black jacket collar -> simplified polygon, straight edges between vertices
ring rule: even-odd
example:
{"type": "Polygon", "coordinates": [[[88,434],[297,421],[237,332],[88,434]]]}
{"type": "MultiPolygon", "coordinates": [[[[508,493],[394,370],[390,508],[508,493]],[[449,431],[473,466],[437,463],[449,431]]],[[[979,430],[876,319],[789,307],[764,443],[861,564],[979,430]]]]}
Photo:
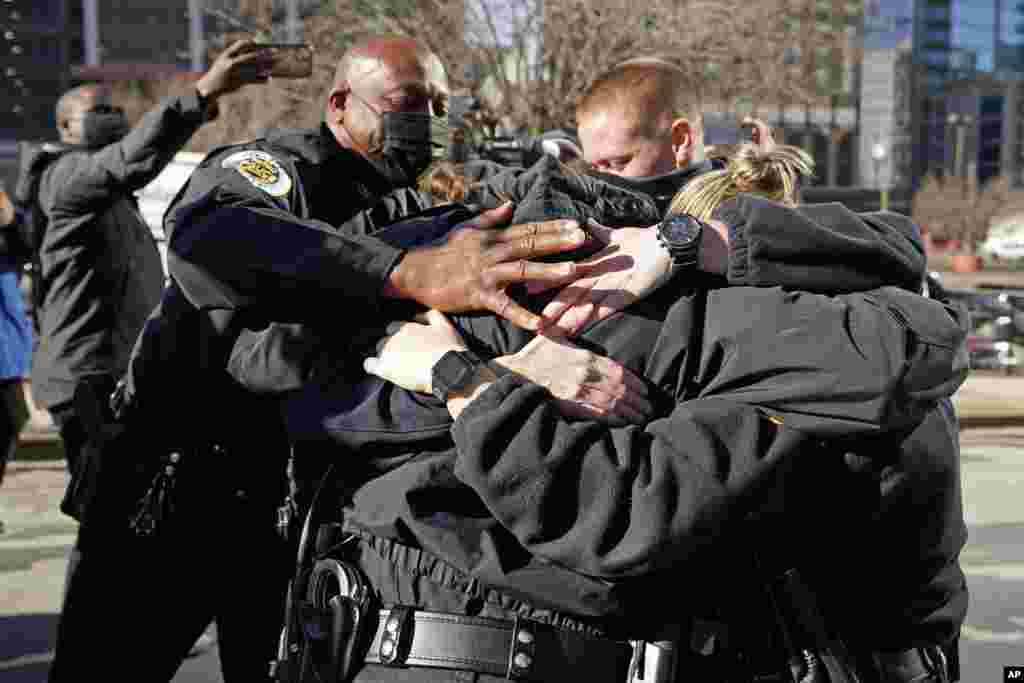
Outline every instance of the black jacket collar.
{"type": "Polygon", "coordinates": [[[644,177],[628,178],[612,174],[598,173],[594,175],[601,180],[626,189],[651,196],[662,211],[666,210],[672,199],[677,192],[697,176],[722,167],[721,163],[716,160],[705,160],[665,174],[644,177]]]}

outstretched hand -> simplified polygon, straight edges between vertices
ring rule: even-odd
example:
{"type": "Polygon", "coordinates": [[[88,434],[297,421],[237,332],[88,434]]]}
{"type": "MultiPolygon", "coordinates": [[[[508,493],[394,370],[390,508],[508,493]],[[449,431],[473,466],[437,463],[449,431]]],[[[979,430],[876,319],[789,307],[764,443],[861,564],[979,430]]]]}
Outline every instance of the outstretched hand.
{"type": "Polygon", "coordinates": [[[746,117],[741,124],[742,128],[751,128],[751,141],[763,152],[769,152],[775,148],[776,144],[771,128],[767,123],[760,119],[750,117],[746,117]]]}
{"type": "Polygon", "coordinates": [[[425,393],[432,393],[432,370],[437,361],[449,351],[465,350],[466,346],[458,332],[441,312],[432,310],[416,317],[416,322],[393,322],[386,327],[387,336],[378,343],[375,356],[364,359],[364,370],[405,389],[425,393]]]}
{"type": "Polygon", "coordinates": [[[447,312],[489,310],[528,330],[540,330],[542,319],[511,300],[506,290],[509,285],[522,282],[562,283],[574,281],[579,274],[575,263],[546,264],[533,262],[528,259],[567,251],[581,246],[586,240],[586,234],[573,220],[560,220],[525,224],[499,229],[512,218],[512,204],[508,203],[457,226],[444,244],[409,251],[391,273],[385,292],[386,296],[416,300],[428,307],[447,312]]]}
{"type": "Polygon", "coordinates": [[[566,415],[588,419],[598,419],[614,425],[635,424],[642,425],[649,421],[654,409],[647,397],[648,391],[644,381],[615,361],[575,346],[564,338],[539,335],[517,353],[497,358],[494,362],[547,389],[556,400],[561,412],[566,415]]]}
{"type": "MultiPolygon", "coordinates": [[[[546,327],[553,327],[566,335],[575,335],[591,323],[604,318],[649,294],[666,281],[670,272],[671,260],[667,250],[660,245],[655,227],[610,229],[591,220],[589,228],[594,237],[607,246],[595,255],[577,264],[576,281],[563,289],[542,311],[546,327]]],[[[538,292],[551,287],[543,283],[531,283],[529,287],[532,292],[538,292]]]]}

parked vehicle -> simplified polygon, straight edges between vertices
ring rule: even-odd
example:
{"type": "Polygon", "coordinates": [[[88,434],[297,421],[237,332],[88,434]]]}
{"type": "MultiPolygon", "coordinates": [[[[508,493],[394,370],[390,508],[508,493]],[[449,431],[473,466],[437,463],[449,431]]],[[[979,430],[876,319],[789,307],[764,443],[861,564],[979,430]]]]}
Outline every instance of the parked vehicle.
{"type": "Polygon", "coordinates": [[[950,299],[962,301],[968,309],[971,319],[971,332],[967,340],[971,369],[997,370],[1009,374],[1015,373],[1024,355],[1024,292],[1015,292],[1000,290],[985,290],[949,289],[944,292],[950,299]]]}

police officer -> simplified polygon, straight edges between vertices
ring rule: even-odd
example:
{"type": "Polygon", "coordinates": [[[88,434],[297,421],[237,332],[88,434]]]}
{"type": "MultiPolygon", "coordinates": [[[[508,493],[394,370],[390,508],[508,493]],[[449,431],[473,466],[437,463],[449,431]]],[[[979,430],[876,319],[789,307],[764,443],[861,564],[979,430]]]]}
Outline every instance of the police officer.
{"type": "Polygon", "coordinates": [[[327,98],[324,123],[316,130],[275,133],[264,139],[215,151],[200,164],[166,215],[171,283],[139,336],[117,404],[131,444],[157,438],[167,454],[157,468],[145,468],[152,481],[145,497],[136,480],[114,488],[100,485],[90,501],[101,512],[96,527],[124,529],[117,541],[85,555],[69,586],[51,679],[98,674],[104,665],[92,656],[107,640],[93,625],[100,614],[123,613],[150,625],[119,634],[129,659],[124,665],[146,680],[169,680],[190,645],[212,616],[217,620],[225,680],[265,679],[280,624],[280,602],[293,556],[273,540],[276,505],[282,497],[285,448],[278,437],[276,410],[233,383],[226,373],[228,353],[243,330],[263,328],[269,321],[347,325],[353,332],[383,301],[408,297],[447,309],[488,308],[500,311],[521,324],[536,328],[540,319],[510,302],[505,286],[528,278],[564,280],[574,269],[566,264],[532,264],[523,259],[577,247],[586,235],[568,220],[496,230],[511,214],[506,208],[468,220],[445,244],[408,251],[346,230],[346,222],[390,189],[409,184],[430,157],[429,140],[398,145],[381,130],[420,131],[441,88],[436,59],[412,39],[386,36],[361,38],[343,58],[327,98]]]}

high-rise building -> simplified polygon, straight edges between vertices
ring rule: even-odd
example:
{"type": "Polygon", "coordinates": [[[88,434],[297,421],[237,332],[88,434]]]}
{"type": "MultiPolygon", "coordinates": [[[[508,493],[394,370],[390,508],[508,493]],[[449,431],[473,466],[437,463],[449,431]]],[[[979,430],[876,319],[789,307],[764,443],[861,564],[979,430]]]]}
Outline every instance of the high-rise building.
{"type": "MultiPolygon", "coordinates": [[[[901,122],[896,115],[864,129],[865,135],[878,137],[894,147],[910,145],[905,174],[895,180],[916,187],[926,174],[972,174],[982,183],[1004,173],[1021,185],[1024,160],[1020,82],[1024,79],[1024,3],[1013,0],[869,0],[865,1],[865,62],[905,64],[910,94],[909,119],[901,122]]],[[[876,78],[903,78],[898,65],[895,73],[885,74],[885,68],[877,70],[876,78]]],[[[862,109],[884,107],[880,102],[870,103],[862,100],[862,109]]]]}

